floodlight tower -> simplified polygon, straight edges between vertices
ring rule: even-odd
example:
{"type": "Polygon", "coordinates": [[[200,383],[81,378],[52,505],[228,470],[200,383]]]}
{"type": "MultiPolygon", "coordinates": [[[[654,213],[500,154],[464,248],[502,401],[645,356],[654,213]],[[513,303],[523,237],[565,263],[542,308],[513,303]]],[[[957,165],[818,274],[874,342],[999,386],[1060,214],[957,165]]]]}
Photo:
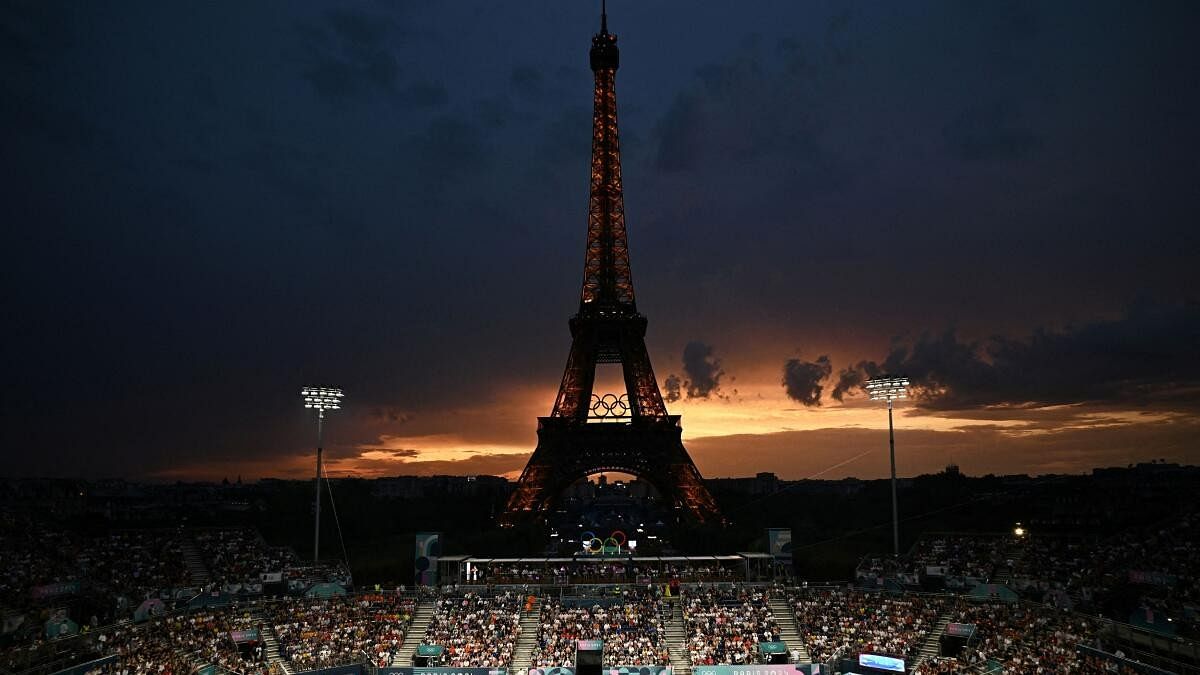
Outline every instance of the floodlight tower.
{"type": "Polygon", "coordinates": [[[865,388],[871,400],[886,400],[887,404],[889,425],[889,438],[891,473],[891,483],[893,522],[894,556],[899,557],[898,511],[893,417],[893,400],[907,398],[908,378],[900,377],[884,376],[871,379],[865,384],[865,388]]]}
{"type": "Polygon", "coordinates": [[[315,508],[314,547],[314,565],[319,564],[319,531],[320,525],[322,458],[323,451],[322,442],[323,421],[326,410],[338,410],[344,394],[340,388],[304,387],[301,392],[304,402],[305,408],[317,410],[317,438],[315,508]]]}

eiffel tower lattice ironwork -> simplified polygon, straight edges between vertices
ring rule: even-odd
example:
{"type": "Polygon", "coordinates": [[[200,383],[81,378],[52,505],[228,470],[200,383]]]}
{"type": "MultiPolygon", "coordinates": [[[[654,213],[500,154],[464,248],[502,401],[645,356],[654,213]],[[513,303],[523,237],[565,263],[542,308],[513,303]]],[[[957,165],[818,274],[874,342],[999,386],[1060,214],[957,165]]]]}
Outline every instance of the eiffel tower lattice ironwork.
{"type": "Polygon", "coordinates": [[[615,75],[620,61],[616,35],[608,33],[606,15],[602,10],[601,31],[592,38],[590,60],[595,82],[588,230],[581,300],[578,313],[569,321],[572,343],[561,385],[550,416],[539,418],[537,447],[522,474],[501,521],[506,524],[553,510],[565,489],[578,479],[603,470],[633,474],[653,485],[670,505],[685,511],[699,522],[720,520],[719,510],[682,443],[680,417],[668,414],[651,365],[644,339],[648,321],[636,309],[627,242],[618,135],[615,75]],[[597,364],[621,364],[625,393],[598,395],[593,392],[597,364]]]}

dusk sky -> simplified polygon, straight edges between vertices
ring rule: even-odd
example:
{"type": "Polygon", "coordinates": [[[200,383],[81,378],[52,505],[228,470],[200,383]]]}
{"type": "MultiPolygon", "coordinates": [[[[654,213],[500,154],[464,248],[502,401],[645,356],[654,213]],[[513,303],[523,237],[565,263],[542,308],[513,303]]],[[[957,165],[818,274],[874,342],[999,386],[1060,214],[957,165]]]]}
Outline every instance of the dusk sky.
{"type": "MultiPolygon", "coordinates": [[[[549,414],[571,341],[566,320],[578,308],[586,229],[592,90],[587,50],[599,24],[599,0],[476,2],[153,2],[3,2],[0,11],[0,123],[3,127],[5,358],[1,475],[116,477],[163,480],[310,476],[316,423],[298,397],[302,385],[342,386],[348,403],[326,426],[331,475],[518,473],[536,444],[536,416],[549,414]]],[[[887,411],[861,394],[863,378],[884,371],[910,376],[916,397],[897,406],[897,463],[901,476],[936,471],[953,460],[968,474],[1073,472],[1154,459],[1200,464],[1200,2],[859,2],[610,0],[608,21],[622,52],[617,81],[628,233],[639,310],[649,318],[647,344],[671,412],[683,415],[684,441],[704,476],[879,477],[887,473],[887,411]]]]}

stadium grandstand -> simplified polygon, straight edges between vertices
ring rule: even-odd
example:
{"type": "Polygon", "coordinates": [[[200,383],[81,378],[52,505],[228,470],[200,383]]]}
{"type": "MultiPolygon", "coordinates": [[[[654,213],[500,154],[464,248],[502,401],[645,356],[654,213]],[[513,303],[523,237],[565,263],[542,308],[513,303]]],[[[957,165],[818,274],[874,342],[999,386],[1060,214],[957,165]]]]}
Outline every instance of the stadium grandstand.
{"type": "Polygon", "coordinates": [[[926,533],[898,560],[865,558],[851,583],[819,584],[776,575],[761,553],[720,556],[646,556],[586,551],[569,558],[492,558],[456,555],[441,559],[437,583],[418,587],[357,589],[344,565],[313,566],[244,527],[130,531],[89,536],[53,529],[34,539],[7,527],[0,548],[0,594],[5,604],[1,674],[288,674],[314,672],[332,675],[407,673],[418,666],[472,675],[574,672],[581,643],[600,645],[604,668],[705,675],[793,672],[818,673],[1200,673],[1200,655],[1194,642],[1196,585],[1195,516],[1184,515],[1158,529],[1091,541],[986,534],[926,533]],[[1142,616],[1119,621],[1089,611],[1094,598],[1118,578],[1142,590],[1142,616]]]}

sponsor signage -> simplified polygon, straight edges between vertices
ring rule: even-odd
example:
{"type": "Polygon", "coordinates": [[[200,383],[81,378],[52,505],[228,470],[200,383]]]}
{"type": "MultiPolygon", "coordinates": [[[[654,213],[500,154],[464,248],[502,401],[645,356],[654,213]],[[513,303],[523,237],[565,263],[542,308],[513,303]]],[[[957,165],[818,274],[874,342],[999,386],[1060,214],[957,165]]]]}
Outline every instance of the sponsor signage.
{"type": "Polygon", "coordinates": [[[692,668],[693,675],[796,675],[803,671],[795,664],[749,664],[745,665],[732,665],[696,666],[692,668]]]}
{"type": "Polygon", "coordinates": [[[788,652],[786,642],[776,641],[770,642],[760,642],[759,647],[760,651],[765,654],[783,654],[788,652]]]}
{"type": "Polygon", "coordinates": [[[769,552],[776,558],[790,558],[792,554],[792,533],[790,529],[782,528],[771,528],[767,530],[769,552]]]}
{"type": "Polygon", "coordinates": [[[860,654],[858,658],[858,664],[862,667],[901,673],[906,672],[905,663],[903,659],[881,655],[869,654],[860,654]]]}
{"type": "Polygon", "coordinates": [[[1174,575],[1157,572],[1138,570],[1129,570],[1129,579],[1131,583],[1151,585],[1170,586],[1175,586],[1179,579],[1174,575]]]}
{"type": "Polygon", "coordinates": [[[970,638],[975,632],[976,628],[975,624],[959,623],[952,622],[947,624],[945,634],[954,637],[959,637],[970,638]]]}
{"type": "Polygon", "coordinates": [[[673,675],[673,669],[669,666],[645,665],[631,665],[627,666],[617,666],[604,669],[603,675],[673,675]]]}
{"type": "Polygon", "coordinates": [[[257,629],[249,629],[245,630],[234,630],[230,632],[231,639],[236,643],[249,642],[257,642],[259,639],[259,633],[257,629]]]}
{"type": "Polygon", "coordinates": [[[420,586],[436,586],[438,582],[438,560],[441,554],[440,533],[420,532],[415,535],[415,585],[420,586]]]}
{"type": "Polygon", "coordinates": [[[31,594],[34,600],[39,600],[78,593],[80,589],[80,581],[68,581],[39,586],[31,588],[31,594]]]}
{"type": "MultiPolygon", "coordinates": [[[[379,675],[507,675],[507,668],[435,667],[382,667],[377,670],[379,675]]],[[[569,675],[573,675],[573,669],[546,669],[546,671],[553,670],[572,670],[569,675]]],[[[529,674],[533,675],[539,669],[530,669],[529,674]]]]}

